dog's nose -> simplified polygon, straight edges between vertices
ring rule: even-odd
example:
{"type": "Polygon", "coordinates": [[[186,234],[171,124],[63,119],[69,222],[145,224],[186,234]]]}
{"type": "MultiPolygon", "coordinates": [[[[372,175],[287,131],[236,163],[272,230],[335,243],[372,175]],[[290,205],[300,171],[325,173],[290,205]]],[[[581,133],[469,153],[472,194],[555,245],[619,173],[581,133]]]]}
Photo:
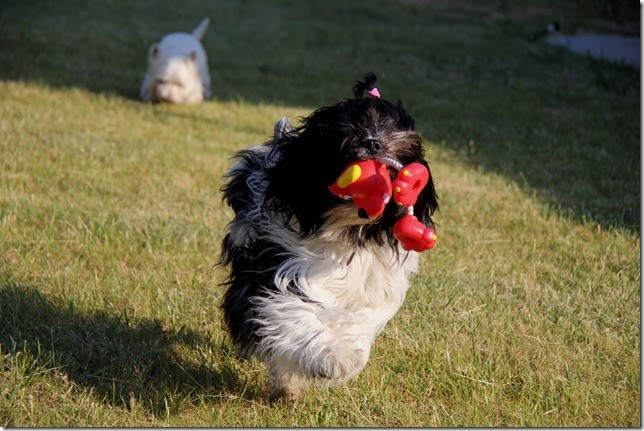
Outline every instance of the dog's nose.
{"type": "Polygon", "coordinates": [[[382,147],[380,142],[376,139],[368,139],[365,143],[365,147],[370,151],[374,153],[377,153],[382,147]]]}
{"type": "Polygon", "coordinates": [[[382,146],[378,139],[368,139],[362,142],[361,146],[365,149],[373,156],[377,155],[380,150],[381,150],[382,146]]]}

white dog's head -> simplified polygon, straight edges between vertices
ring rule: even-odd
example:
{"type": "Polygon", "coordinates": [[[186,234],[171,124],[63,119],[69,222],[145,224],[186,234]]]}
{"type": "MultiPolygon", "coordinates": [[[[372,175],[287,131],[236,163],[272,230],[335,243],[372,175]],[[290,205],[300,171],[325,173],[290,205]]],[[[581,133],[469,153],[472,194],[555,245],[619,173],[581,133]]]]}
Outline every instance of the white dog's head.
{"type": "Polygon", "coordinates": [[[208,26],[209,19],[205,18],[192,33],[173,33],[165,36],[157,43],[153,43],[148,50],[148,68],[141,87],[140,94],[143,101],[156,103],[163,102],[181,104],[194,104],[211,97],[210,82],[206,52],[200,42],[208,26]]]}
{"type": "Polygon", "coordinates": [[[151,80],[151,101],[156,103],[161,102],[165,102],[181,104],[197,103],[202,101],[204,89],[200,78],[196,60],[196,52],[192,51],[188,55],[183,57],[175,56],[169,56],[161,50],[159,46],[155,43],[150,48],[148,58],[148,69],[151,80]]]}

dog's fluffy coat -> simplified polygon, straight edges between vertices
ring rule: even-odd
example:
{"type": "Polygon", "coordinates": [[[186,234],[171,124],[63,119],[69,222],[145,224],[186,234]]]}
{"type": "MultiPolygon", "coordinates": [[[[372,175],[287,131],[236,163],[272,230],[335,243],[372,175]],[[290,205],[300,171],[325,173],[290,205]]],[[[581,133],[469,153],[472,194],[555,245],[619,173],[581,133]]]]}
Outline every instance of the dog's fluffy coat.
{"type": "MultiPolygon", "coordinates": [[[[234,341],[246,351],[267,362],[275,396],[300,397],[311,381],[326,384],[339,384],[355,377],[366,365],[374,339],[401,306],[409,286],[408,276],[418,268],[418,253],[403,251],[392,233],[393,224],[407,211],[394,203],[388,204],[383,215],[370,220],[351,203],[332,195],[328,188],[349,163],[370,158],[391,157],[403,164],[418,162],[425,164],[421,139],[414,129],[414,120],[400,102],[394,103],[372,96],[363,97],[365,91],[375,88],[376,76],[370,73],[354,87],[355,98],[341,101],[334,105],[320,108],[303,120],[301,127],[291,131],[283,122],[276,124],[275,136],[265,144],[243,150],[236,155],[237,162],[226,174],[227,182],[222,188],[224,200],[236,212],[223,242],[221,262],[230,266],[231,271],[222,305],[226,325],[234,341]]],[[[439,206],[431,178],[414,205],[414,213],[422,223],[433,226],[431,215],[439,206]]]]}
{"type": "Polygon", "coordinates": [[[206,31],[210,20],[206,18],[190,33],[173,33],[165,36],[157,43],[153,43],[148,50],[148,60],[147,70],[140,91],[140,96],[143,101],[156,103],[161,102],[180,104],[194,104],[211,97],[211,85],[206,52],[200,42],[206,31]]]}

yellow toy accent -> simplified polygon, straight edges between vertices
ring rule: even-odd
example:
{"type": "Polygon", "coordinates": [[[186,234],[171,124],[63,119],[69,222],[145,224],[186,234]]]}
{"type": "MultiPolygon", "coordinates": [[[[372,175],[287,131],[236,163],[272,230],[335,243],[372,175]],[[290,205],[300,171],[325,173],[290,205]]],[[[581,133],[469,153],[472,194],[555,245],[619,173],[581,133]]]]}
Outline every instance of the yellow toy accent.
{"type": "Polygon", "coordinates": [[[340,188],[345,188],[359,179],[362,173],[361,167],[357,165],[352,165],[343,172],[337,183],[340,188]]]}
{"type": "Polygon", "coordinates": [[[402,171],[403,175],[408,176],[410,175],[410,171],[406,169],[402,171]]]}

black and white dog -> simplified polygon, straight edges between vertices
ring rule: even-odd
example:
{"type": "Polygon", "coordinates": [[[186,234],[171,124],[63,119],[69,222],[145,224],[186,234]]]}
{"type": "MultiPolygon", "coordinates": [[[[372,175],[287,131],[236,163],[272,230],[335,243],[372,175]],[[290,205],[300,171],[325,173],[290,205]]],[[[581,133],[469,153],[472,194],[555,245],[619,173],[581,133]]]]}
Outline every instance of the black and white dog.
{"type": "MultiPolygon", "coordinates": [[[[310,383],[339,384],[354,378],[366,365],[374,339],[401,306],[409,285],[407,277],[418,269],[419,253],[404,250],[392,233],[392,226],[406,213],[404,208],[390,201],[381,216],[370,218],[353,204],[331,193],[328,188],[351,162],[387,157],[403,164],[418,162],[429,168],[423,157],[422,139],[414,130],[414,120],[400,101],[394,103],[380,98],[374,73],[369,73],[354,88],[355,98],[343,100],[334,105],[320,108],[302,120],[302,126],[292,130],[285,118],[277,123],[274,137],[263,145],[251,147],[236,154],[236,162],[226,174],[227,182],[222,188],[224,201],[236,212],[222,244],[221,264],[230,266],[231,271],[222,305],[226,326],[236,344],[267,363],[275,397],[284,396],[295,398],[302,396],[310,383]]],[[[413,207],[414,214],[424,225],[433,226],[431,216],[439,206],[431,175],[413,207]]],[[[389,167],[392,178],[396,172],[389,167]]]]}

